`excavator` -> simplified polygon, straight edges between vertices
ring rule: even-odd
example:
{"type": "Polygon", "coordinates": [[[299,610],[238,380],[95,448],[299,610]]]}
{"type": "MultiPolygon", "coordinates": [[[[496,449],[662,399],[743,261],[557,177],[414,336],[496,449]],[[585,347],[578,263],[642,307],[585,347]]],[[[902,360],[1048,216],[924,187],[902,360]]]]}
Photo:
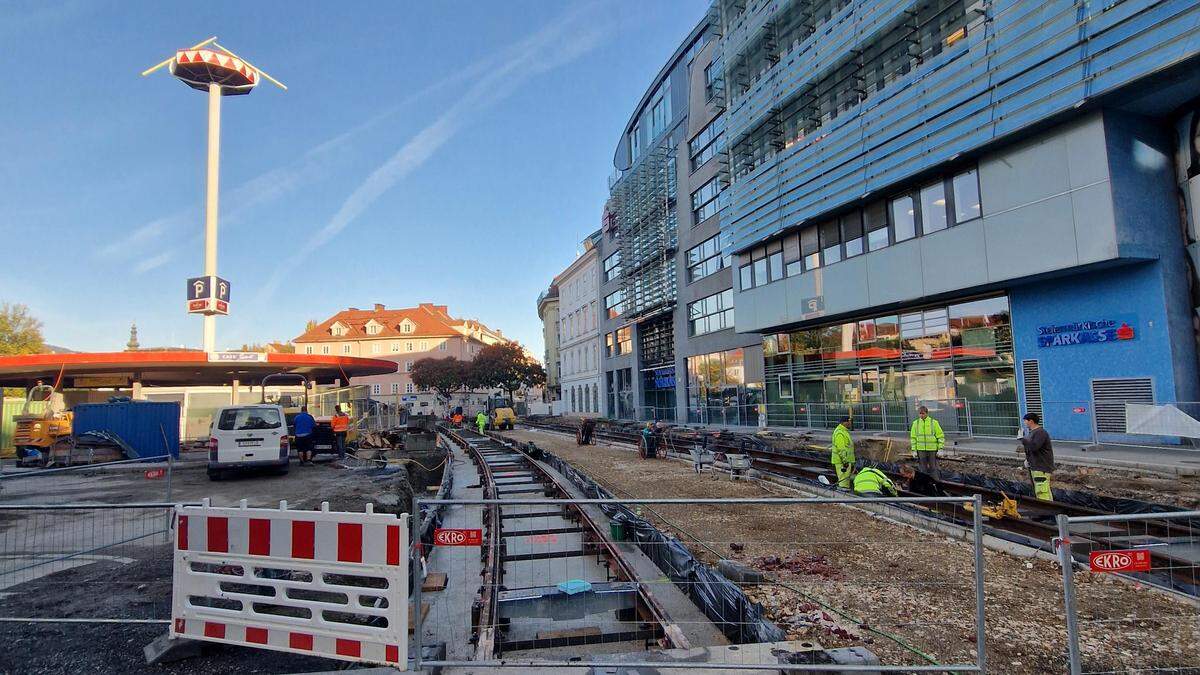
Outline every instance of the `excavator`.
{"type": "Polygon", "coordinates": [[[28,390],[21,414],[14,416],[15,428],[13,439],[17,454],[19,466],[43,466],[49,461],[55,447],[70,443],[73,423],[73,413],[66,410],[62,393],[56,391],[54,387],[40,382],[28,390]]]}

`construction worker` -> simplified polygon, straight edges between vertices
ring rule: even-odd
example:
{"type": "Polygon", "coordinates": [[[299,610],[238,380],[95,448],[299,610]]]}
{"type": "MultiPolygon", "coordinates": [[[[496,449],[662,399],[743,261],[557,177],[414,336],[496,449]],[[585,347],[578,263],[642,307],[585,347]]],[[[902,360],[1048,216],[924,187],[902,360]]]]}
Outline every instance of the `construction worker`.
{"type": "Polygon", "coordinates": [[[488,421],[488,417],[486,413],[482,410],[477,413],[477,415],[475,419],[475,423],[478,428],[479,433],[482,435],[486,428],[488,421]]]}
{"type": "Polygon", "coordinates": [[[843,415],[833,433],[831,449],[831,459],[837,478],[837,486],[846,489],[852,489],[852,477],[855,464],[854,444],[849,431],[852,427],[852,418],[848,415],[843,415]]]}
{"type": "Polygon", "coordinates": [[[853,478],[853,489],[856,495],[866,497],[877,497],[888,496],[895,497],[899,495],[898,489],[891,479],[881,470],[873,466],[862,468],[853,478]]]}
{"type": "Polygon", "coordinates": [[[646,456],[653,456],[655,449],[655,441],[653,423],[648,421],[645,425],[641,432],[642,441],[646,450],[646,456]]]}
{"type": "Polygon", "coordinates": [[[308,411],[307,406],[302,406],[300,411],[293,420],[293,426],[300,465],[311,464],[314,452],[314,439],[313,435],[316,425],[315,419],[308,411]]]}
{"type": "Polygon", "coordinates": [[[1048,433],[1040,424],[1040,417],[1035,413],[1028,413],[1022,418],[1027,431],[1020,440],[1022,445],[1016,452],[1023,452],[1025,456],[1024,465],[1029,472],[1035,497],[1040,500],[1053,501],[1051,486],[1051,474],[1054,469],[1054,460],[1051,440],[1048,433]]]}
{"type": "Polygon", "coordinates": [[[335,404],[334,412],[330,420],[331,428],[334,434],[335,446],[339,459],[344,459],[345,455],[346,440],[350,425],[350,418],[343,410],[340,404],[335,404]]]}
{"type": "Polygon", "coordinates": [[[919,469],[924,473],[928,474],[935,479],[939,478],[937,460],[938,453],[945,445],[945,436],[939,422],[930,416],[927,406],[920,406],[918,410],[918,418],[914,420],[910,429],[910,436],[911,448],[917,457],[919,469]]]}

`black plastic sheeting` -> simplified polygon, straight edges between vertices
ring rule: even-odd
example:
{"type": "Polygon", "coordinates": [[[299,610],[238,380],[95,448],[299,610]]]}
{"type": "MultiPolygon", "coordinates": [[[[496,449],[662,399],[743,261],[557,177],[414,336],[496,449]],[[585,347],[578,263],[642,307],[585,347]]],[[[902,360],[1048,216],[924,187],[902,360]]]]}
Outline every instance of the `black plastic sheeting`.
{"type": "MultiPolygon", "coordinates": [[[[786,633],[764,616],[763,607],[749,599],[737,585],[709,566],[697,560],[681,542],[665,535],[624,505],[604,504],[601,508],[610,519],[623,524],[627,540],[633,542],[720,628],[727,638],[737,644],[785,641],[786,633]]],[[[613,495],[552,453],[542,450],[541,458],[574,483],[584,494],[587,499],[614,499],[613,495]]]]}

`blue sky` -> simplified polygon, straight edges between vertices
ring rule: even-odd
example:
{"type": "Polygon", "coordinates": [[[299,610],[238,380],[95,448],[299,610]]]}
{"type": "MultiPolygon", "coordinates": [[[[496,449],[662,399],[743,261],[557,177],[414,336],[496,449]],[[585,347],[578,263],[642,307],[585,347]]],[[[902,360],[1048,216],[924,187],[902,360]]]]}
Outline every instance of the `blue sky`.
{"type": "Polygon", "coordinates": [[[650,80],[707,9],[708,0],[576,2],[300,2],[108,3],[74,0],[59,4],[0,1],[0,35],[9,69],[1,76],[0,228],[6,253],[0,260],[0,301],[26,303],[42,321],[48,342],[79,350],[120,350],[136,320],[143,346],[201,344],[201,319],[184,313],[184,279],[202,273],[206,99],[162,71],[144,79],[137,74],[174,52],[212,35],[289,86],[287,93],[262,83],[249,96],[223,99],[219,272],[233,284],[232,316],[218,320],[218,348],[296,336],[309,318],[324,318],[346,306],[447,304],[456,316],[479,319],[541,352],[535,296],[572,259],[582,237],[598,227],[617,137],[650,80]]]}

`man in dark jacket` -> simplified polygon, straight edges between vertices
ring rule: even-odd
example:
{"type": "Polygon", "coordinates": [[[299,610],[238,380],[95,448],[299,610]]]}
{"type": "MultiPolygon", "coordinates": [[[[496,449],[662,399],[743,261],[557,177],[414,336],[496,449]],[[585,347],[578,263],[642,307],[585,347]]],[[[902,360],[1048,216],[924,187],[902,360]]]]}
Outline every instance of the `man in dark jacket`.
{"type": "Polygon", "coordinates": [[[1053,501],[1050,478],[1054,468],[1054,460],[1051,440],[1047,432],[1040,424],[1040,417],[1035,413],[1028,413],[1023,418],[1027,431],[1021,439],[1022,447],[1017,450],[1025,454],[1025,465],[1029,472],[1033,486],[1034,495],[1038,500],[1053,501]]]}

